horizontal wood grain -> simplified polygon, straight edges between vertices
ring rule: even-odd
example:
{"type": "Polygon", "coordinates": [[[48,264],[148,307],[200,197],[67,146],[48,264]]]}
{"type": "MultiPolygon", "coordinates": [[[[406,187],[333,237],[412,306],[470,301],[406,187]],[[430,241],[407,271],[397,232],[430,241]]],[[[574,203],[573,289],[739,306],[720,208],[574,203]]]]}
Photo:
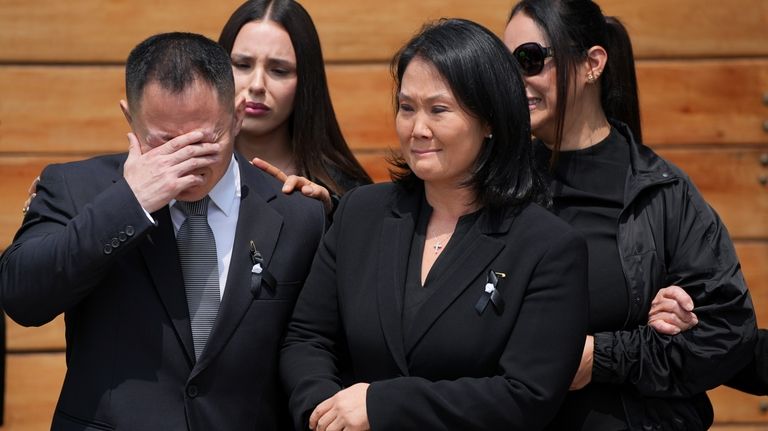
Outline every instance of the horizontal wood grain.
{"type": "Polygon", "coordinates": [[[768,146],[760,148],[741,149],[731,148],[723,150],[681,149],[660,149],[658,154],[680,167],[689,176],[705,198],[717,211],[734,238],[768,238],[768,188],[758,180],[763,175],[768,175],[768,168],[762,164],[760,159],[768,153],[768,146]]]}
{"type": "Polygon", "coordinates": [[[127,151],[128,143],[126,135],[129,129],[118,103],[124,97],[124,68],[119,66],[69,67],[10,66],[0,68],[0,125],[0,151],[33,153],[46,152],[94,152],[127,151]]]}
{"type": "Polygon", "coordinates": [[[15,353],[19,353],[64,351],[66,346],[65,339],[65,326],[63,314],[52,321],[40,327],[24,327],[17,324],[6,316],[6,348],[8,352],[15,353]]]}
{"type": "Polygon", "coordinates": [[[75,160],[82,158],[78,156],[64,157],[29,158],[23,157],[0,157],[0,201],[2,205],[0,209],[0,248],[5,249],[12,241],[14,235],[20,226],[23,218],[22,207],[28,196],[28,190],[31,182],[42,170],[47,164],[75,160]]]}
{"type": "Polygon", "coordinates": [[[147,0],[131,1],[109,0],[81,0],[66,2],[43,0],[30,3],[24,0],[3,0],[0,4],[0,40],[4,41],[0,46],[0,60],[11,62],[124,62],[132,48],[144,39],[153,34],[172,31],[189,31],[203,34],[216,40],[221,29],[231,13],[242,2],[238,0],[223,0],[212,2],[199,0],[187,1],[177,0],[154,2],[147,0]]]}
{"type": "Polygon", "coordinates": [[[394,86],[388,67],[380,65],[357,65],[353,66],[327,66],[328,83],[335,112],[343,133],[348,143],[354,150],[379,150],[399,145],[395,131],[394,118],[394,104],[393,100],[394,86]]]}
{"type": "Polygon", "coordinates": [[[38,353],[36,354],[11,354],[7,355],[5,410],[5,424],[0,429],[4,431],[36,431],[49,429],[56,403],[66,371],[65,358],[64,353],[38,353]]]}
{"type": "Polygon", "coordinates": [[[768,133],[764,127],[768,117],[768,105],[764,101],[764,96],[768,89],[768,60],[719,61],[711,60],[694,61],[646,61],[638,64],[637,70],[644,139],[649,144],[755,143],[768,143],[768,133]]]}
{"type": "MultiPolygon", "coordinates": [[[[180,0],[153,1],[79,0],[74,2],[5,0],[0,5],[0,40],[8,41],[0,45],[0,62],[123,62],[132,47],[151,34],[168,31],[189,31],[201,33],[215,39],[230,14],[241,2],[237,0],[212,2],[180,0]]],[[[732,0],[728,2],[707,2],[705,7],[697,0],[649,0],[634,2],[622,0],[601,0],[601,4],[606,14],[619,16],[628,26],[637,57],[708,57],[759,56],[768,54],[768,4],[762,0],[732,0]]],[[[462,17],[479,22],[498,34],[502,34],[512,2],[505,0],[479,0],[472,2],[457,0],[424,0],[417,2],[377,2],[353,0],[303,0],[303,4],[312,16],[320,35],[327,61],[385,61],[426,22],[442,17],[462,17]]]]}
{"type": "Polygon", "coordinates": [[[387,150],[376,150],[378,151],[364,152],[359,152],[355,154],[357,159],[370,176],[374,182],[387,182],[391,181],[390,172],[390,167],[389,158],[397,153],[393,151],[387,150]]]}
{"type": "Polygon", "coordinates": [[[732,0],[727,2],[688,0],[676,0],[672,2],[665,0],[628,1],[624,0],[598,0],[605,14],[617,16],[624,22],[628,29],[636,57],[642,58],[657,57],[700,57],[763,56],[768,55],[768,34],[765,30],[768,26],[768,3],[762,0],[732,0]]]}
{"type": "MultiPolygon", "coordinates": [[[[117,104],[124,97],[123,70],[121,66],[46,67],[38,66],[0,66],[0,152],[31,153],[94,153],[124,151],[127,146],[126,133],[129,129],[117,104]],[[40,88],[45,88],[44,97],[40,96],[40,88]]],[[[763,128],[768,118],[768,106],[762,102],[763,93],[768,91],[768,60],[752,60],[681,62],[643,62],[638,67],[645,141],[651,145],[740,144],[768,144],[768,133],[763,128]]],[[[337,116],[350,146],[358,150],[386,149],[397,145],[394,124],[391,79],[386,65],[332,65],[327,68],[331,93],[337,116]]]]}
{"type": "Polygon", "coordinates": [[[768,328],[768,242],[762,241],[758,242],[736,241],[735,244],[737,253],[739,257],[745,279],[750,291],[757,318],[758,327],[764,328],[768,328]]]}
{"type": "Polygon", "coordinates": [[[721,424],[716,422],[709,430],[712,431],[764,431],[768,430],[768,425],[764,424],[747,423],[739,421],[737,423],[733,423],[721,424]]]}
{"type": "Polygon", "coordinates": [[[737,422],[758,423],[763,424],[764,429],[768,429],[768,410],[763,409],[768,406],[768,398],[749,395],[728,387],[722,386],[708,392],[714,408],[714,416],[717,423],[730,423],[737,422]]]}

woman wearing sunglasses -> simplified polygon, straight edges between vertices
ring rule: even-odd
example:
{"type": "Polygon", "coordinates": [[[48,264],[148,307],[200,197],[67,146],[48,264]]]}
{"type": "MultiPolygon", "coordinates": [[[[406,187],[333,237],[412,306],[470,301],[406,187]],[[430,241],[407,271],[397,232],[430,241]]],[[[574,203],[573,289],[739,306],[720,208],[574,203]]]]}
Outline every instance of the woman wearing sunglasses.
{"type": "Polygon", "coordinates": [[[722,383],[749,361],[756,333],[754,310],[731,241],[724,226],[684,173],[642,144],[636,79],[630,39],[620,22],[604,15],[593,1],[523,0],[513,8],[503,37],[524,74],[533,135],[544,162],[549,165],[554,212],[586,236],[589,253],[590,326],[581,364],[565,403],[550,428],[560,430],[705,430],[713,421],[713,411],[705,391],[722,383]],[[648,325],[648,313],[658,289],[671,285],[681,286],[694,299],[696,326],[679,334],[661,334],[648,325]]]}

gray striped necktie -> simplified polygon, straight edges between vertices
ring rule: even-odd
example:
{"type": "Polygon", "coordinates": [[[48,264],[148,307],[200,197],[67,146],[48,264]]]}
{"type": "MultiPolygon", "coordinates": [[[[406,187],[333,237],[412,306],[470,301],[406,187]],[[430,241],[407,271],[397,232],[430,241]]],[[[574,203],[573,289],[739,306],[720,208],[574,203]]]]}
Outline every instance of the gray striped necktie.
{"type": "Polygon", "coordinates": [[[217,315],[220,301],[219,278],[215,239],[207,220],[208,201],[211,199],[207,196],[200,200],[193,202],[176,201],[176,205],[187,215],[177,234],[177,242],[185,286],[196,359],[198,359],[205,346],[217,315]]]}

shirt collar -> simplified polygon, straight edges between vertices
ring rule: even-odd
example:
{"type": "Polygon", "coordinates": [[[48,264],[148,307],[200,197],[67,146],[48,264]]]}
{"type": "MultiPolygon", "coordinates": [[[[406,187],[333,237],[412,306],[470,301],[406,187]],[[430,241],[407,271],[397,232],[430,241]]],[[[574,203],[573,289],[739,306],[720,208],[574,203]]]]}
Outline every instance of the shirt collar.
{"type": "Polygon", "coordinates": [[[235,198],[241,198],[240,175],[238,167],[233,154],[227,169],[222,177],[208,194],[214,204],[227,216],[229,216],[233,206],[235,198]]]}

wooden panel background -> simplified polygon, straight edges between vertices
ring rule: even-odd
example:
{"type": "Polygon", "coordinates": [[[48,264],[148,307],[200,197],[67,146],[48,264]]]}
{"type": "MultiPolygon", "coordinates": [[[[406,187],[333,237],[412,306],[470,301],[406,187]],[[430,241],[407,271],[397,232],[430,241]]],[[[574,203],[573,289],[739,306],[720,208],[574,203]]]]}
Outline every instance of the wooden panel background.
{"type": "MultiPolygon", "coordinates": [[[[735,242],[756,307],[759,324],[768,325],[768,93],[768,2],[764,0],[675,0],[601,0],[605,13],[621,17],[631,33],[637,60],[645,140],[663,155],[686,171],[725,222],[735,242]]],[[[198,32],[213,38],[240,1],[167,0],[162,2],[109,0],[36,0],[1,0],[0,9],[0,250],[8,245],[21,220],[20,209],[30,181],[47,164],[125,150],[127,127],[117,105],[123,94],[123,62],[132,46],[153,33],[176,30],[198,32]]],[[[388,64],[391,55],[426,21],[445,16],[470,18],[501,34],[512,0],[437,0],[376,2],[355,0],[303,0],[317,25],[323,46],[333,101],[343,130],[357,157],[378,182],[389,178],[384,158],[397,143],[393,128],[391,85],[388,64]]],[[[9,321],[5,430],[47,430],[64,373],[63,317],[40,328],[22,328],[9,321]]],[[[754,397],[721,387],[712,392],[717,424],[713,429],[724,431],[768,430],[768,397],[754,397]]]]}

